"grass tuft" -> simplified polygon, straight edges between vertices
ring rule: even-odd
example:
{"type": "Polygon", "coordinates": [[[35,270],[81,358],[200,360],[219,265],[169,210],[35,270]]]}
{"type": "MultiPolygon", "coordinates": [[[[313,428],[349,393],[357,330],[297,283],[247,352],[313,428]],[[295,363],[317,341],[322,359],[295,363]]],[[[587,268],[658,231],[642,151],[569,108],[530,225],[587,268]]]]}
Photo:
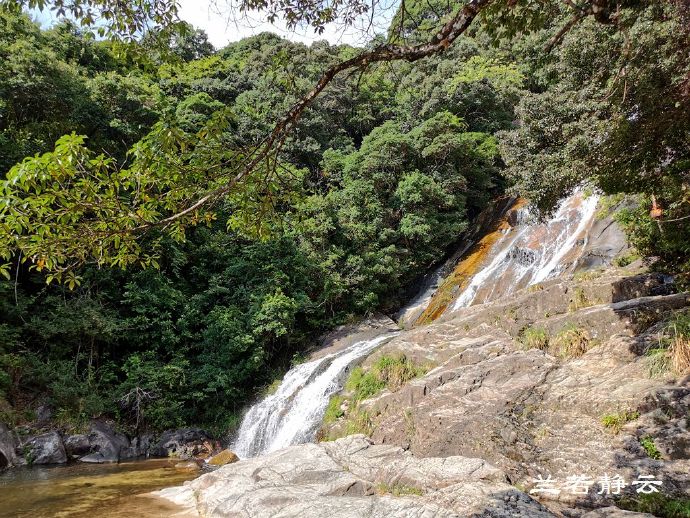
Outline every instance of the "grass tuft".
{"type": "Polygon", "coordinates": [[[591,306],[595,304],[587,297],[587,295],[582,287],[576,287],[573,296],[570,301],[568,307],[568,312],[574,312],[580,309],[586,308],[591,306]]]}
{"type": "Polygon", "coordinates": [[[417,366],[405,356],[401,355],[397,357],[385,356],[380,357],[372,367],[366,372],[360,366],[354,369],[344,388],[353,394],[351,398],[355,401],[361,401],[369,398],[386,388],[392,392],[399,389],[407,382],[428,372],[428,367],[417,366]]]}
{"type": "Polygon", "coordinates": [[[640,444],[646,453],[649,458],[657,460],[661,458],[661,453],[655,445],[653,437],[649,435],[640,438],[640,444]]]}
{"type": "Polygon", "coordinates": [[[551,347],[553,354],[562,358],[576,358],[583,355],[592,345],[592,340],[587,331],[581,328],[572,325],[566,327],[555,336],[551,342],[551,347]]]}
{"type": "Polygon", "coordinates": [[[400,484],[393,484],[379,483],[376,488],[378,494],[390,494],[394,496],[411,496],[409,495],[419,496],[423,495],[423,490],[417,487],[400,484]]]}
{"type": "Polygon", "coordinates": [[[549,348],[549,338],[548,331],[542,327],[534,327],[530,326],[523,329],[519,335],[519,340],[524,349],[537,349],[545,351],[549,348]]]}
{"type": "Polygon", "coordinates": [[[682,312],[675,315],[665,328],[665,334],[668,335],[670,342],[669,350],[670,364],[671,369],[675,375],[681,376],[690,370],[690,313],[686,312],[682,312]]]}
{"type": "Polygon", "coordinates": [[[601,421],[602,425],[613,433],[618,434],[624,425],[639,418],[640,414],[636,411],[623,411],[625,412],[608,414],[601,417],[601,421]]]}
{"type": "Polygon", "coordinates": [[[341,395],[335,395],[331,397],[331,398],[325,412],[323,420],[323,424],[330,424],[334,422],[345,415],[342,406],[344,399],[341,395]]]}
{"type": "Polygon", "coordinates": [[[622,255],[618,256],[613,260],[613,264],[618,267],[625,267],[631,264],[637,260],[641,258],[640,254],[633,250],[622,255]]]}

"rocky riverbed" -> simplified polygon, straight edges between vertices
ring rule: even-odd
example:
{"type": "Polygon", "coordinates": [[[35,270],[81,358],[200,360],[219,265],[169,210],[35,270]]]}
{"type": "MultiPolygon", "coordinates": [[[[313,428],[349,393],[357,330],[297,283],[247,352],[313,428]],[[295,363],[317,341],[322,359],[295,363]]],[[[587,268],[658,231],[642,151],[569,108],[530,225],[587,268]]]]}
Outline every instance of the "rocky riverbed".
{"type": "MultiPolygon", "coordinates": [[[[299,445],[227,466],[179,487],[161,491],[158,495],[184,506],[192,515],[233,517],[294,516],[481,516],[504,517],[535,516],[602,517],[653,516],[623,509],[652,510],[660,516],[682,516],[690,498],[690,379],[656,367],[654,353],[663,341],[665,320],[690,306],[690,293],[674,293],[666,278],[647,271],[642,263],[623,268],[605,268],[575,276],[563,276],[494,301],[449,313],[430,325],[413,327],[386,343],[364,361],[361,372],[370,372],[381,358],[401,358],[421,368],[415,377],[359,400],[351,390],[340,392],[341,414],[325,423],[319,435],[325,442],[299,445]],[[646,480],[655,480],[649,495],[637,491],[646,480]],[[530,330],[541,339],[530,341],[530,330]],[[352,434],[359,428],[369,436],[352,434]]],[[[390,328],[383,318],[378,320],[382,333],[390,328]]]]}

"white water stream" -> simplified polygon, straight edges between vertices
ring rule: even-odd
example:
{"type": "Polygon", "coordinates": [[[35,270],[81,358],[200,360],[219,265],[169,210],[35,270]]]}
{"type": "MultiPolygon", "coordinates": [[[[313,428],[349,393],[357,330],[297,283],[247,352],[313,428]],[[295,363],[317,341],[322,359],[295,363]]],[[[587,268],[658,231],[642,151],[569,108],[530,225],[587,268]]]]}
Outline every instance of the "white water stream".
{"type": "Polygon", "coordinates": [[[312,441],[319,426],[331,396],[340,390],[351,366],[397,334],[389,332],[373,339],[357,342],[341,350],[318,359],[295,366],[285,376],[277,391],[250,408],[243,420],[232,449],[241,459],[271,452],[290,445],[312,441]]]}
{"type": "MultiPolygon", "coordinates": [[[[287,373],[276,391],[249,409],[242,422],[232,449],[241,459],[271,452],[290,445],[313,441],[331,397],[340,390],[352,366],[382,344],[395,336],[397,332],[388,332],[372,339],[357,342],[329,355],[296,366],[287,373]]],[[[561,273],[566,263],[564,259],[571,255],[591,225],[598,201],[598,196],[585,197],[580,190],[561,202],[552,218],[543,223],[529,224],[529,213],[519,214],[517,225],[505,234],[488,252],[488,264],[475,275],[457,298],[451,310],[494,299],[523,287],[540,282],[561,273]]]]}
{"type": "Polygon", "coordinates": [[[451,312],[476,303],[486,302],[511,293],[521,288],[542,282],[560,274],[567,265],[566,258],[573,253],[580,241],[586,241],[587,231],[592,224],[599,199],[597,195],[586,196],[579,190],[562,200],[553,216],[543,223],[533,224],[524,223],[529,219],[524,213],[519,220],[519,224],[506,233],[492,249],[489,255],[490,262],[476,274],[472,278],[464,289],[457,297],[451,308],[451,312]]]}

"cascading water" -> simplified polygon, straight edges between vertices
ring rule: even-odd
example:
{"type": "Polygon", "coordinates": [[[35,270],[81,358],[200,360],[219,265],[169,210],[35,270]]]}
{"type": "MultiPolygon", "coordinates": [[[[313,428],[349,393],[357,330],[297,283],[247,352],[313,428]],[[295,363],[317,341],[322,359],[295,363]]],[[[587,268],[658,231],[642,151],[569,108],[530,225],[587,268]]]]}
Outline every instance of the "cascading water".
{"type": "MultiPolygon", "coordinates": [[[[597,195],[585,196],[582,191],[577,191],[560,203],[553,217],[544,223],[534,224],[527,209],[518,209],[515,225],[509,229],[489,248],[485,265],[462,288],[450,310],[495,299],[523,287],[540,282],[561,273],[568,261],[573,262],[573,253],[591,225],[598,201],[597,195]]],[[[313,441],[331,396],[340,390],[350,367],[385,342],[396,336],[397,332],[388,332],[372,339],[359,341],[336,352],[296,366],[287,373],[277,390],[249,409],[242,422],[233,449],[242,459],[274,451],[289,445],[313,441]]],[[[415,305],[425,304],[431,297],[431,291],[418,297],[401,314],[415,305]]],[[[439,282],[434,277],[430,286],[439,282]]]]}
{"type": "Polygon", "coordinates": [[[341,350],[318,359],[298,365],[286,374],[276,392],[250,408],[243,420],[232,449],[241,458],[251,457],[270,452],[290,445],[313,441],[331,396],[342,388],[343,379],[351,366],[398,333],[390,332],[372,339],[357,342],[341,350]]]}
{"type": "Polygon", "coordinates": [[[582,190],[578,190],[570,196],[561,201],[554,215],[546,222],[539,224],[528,224],[529,216],[525,209],[520,209],[517,225],[506,233],[494,246],[489,255],[488,264],[475,274],[455,299],[451,311],[474,304],[490,301],[524,287],[538,283],[562,273],[567,258],[572,255],[580,240],[584,239],[593,219],[599,199],[597,195],[585,196],[582,190]]]}

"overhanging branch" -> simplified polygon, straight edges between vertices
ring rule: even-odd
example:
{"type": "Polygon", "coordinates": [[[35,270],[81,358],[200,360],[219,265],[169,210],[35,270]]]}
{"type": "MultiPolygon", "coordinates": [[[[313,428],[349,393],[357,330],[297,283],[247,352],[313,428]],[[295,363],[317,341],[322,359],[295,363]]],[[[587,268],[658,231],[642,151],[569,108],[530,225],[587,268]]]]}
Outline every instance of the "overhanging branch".
{"type": "Polygon", "coordinates": [[[467,30],[478,14],[495,0],[471,0],[426,43],[411,46],[405,45],[384,44],[348,60],[339,63],[327,69],[311,90],[297,101],[292,107],[276,124],[271,132],[258,147],[241,170],[224,185],[204,195],[183,210],[159,221],[137,228],[143,230],[154,227],[167,226],[202,208],[213,204],[227,194],[248,175],[268,156],[273,152],[277,143],[284,139],[289,129],[295,125],[306,108],[310,106],[317,97],[334,79],[339,74],[345,71],[368,66],[373,63],[396,61],[405,61],[412,62],[442,52],[467,30]]]}

